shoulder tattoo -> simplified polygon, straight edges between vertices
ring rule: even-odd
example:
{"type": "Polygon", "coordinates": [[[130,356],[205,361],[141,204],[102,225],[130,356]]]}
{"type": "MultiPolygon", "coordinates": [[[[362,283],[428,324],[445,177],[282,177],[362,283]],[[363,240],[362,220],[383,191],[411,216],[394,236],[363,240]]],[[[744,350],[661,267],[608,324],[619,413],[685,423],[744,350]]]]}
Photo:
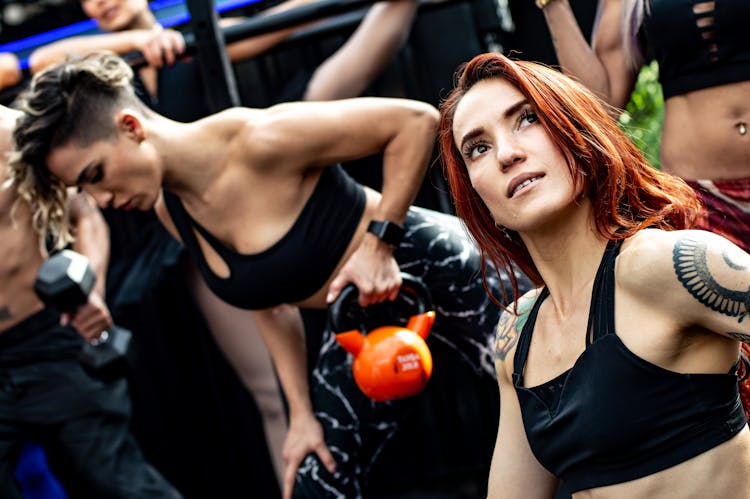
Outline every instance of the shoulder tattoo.
{"type": "Polygon", "coordinates": [[[521,298],[518,303],[518,316],[508,311],[503,313],[498,324],[495,345],[495,359],[502,362],[505,360],[509,352],[515,345],[527,321],[529,313],[535,301],[534,299],[521,298]]]}
{"type": "MultiPolygon", "coordinates": [[[[742,322],[750,310],[750,290],[739,290],[726,288],[719,283],[710,272],[707,260],[707,242],[688,236],[678,240],[673,249],[673,263],[676,276],[681,283],[696,300],[712,310],[730,317],[737,317],[738,323],[742,322]]],[[[749,268],[746,262],[741,262],[725,249],[722,253],[723,263],[731,269],[745,271],[749,268]]]]}
{"type": "Polygon", "coordinates": [[[734,332],[731,331],[726,334],[731,337],[735,339],[744,343],[750,344],[750,335],[744,333],[734,332]]]}
{"type": "Polygon", "coordinates": [[[9,320],[13,317],[10,311],[9,307],[5,306],[1,307],[0,308],[0,321],[5,321],[9,320]]]}

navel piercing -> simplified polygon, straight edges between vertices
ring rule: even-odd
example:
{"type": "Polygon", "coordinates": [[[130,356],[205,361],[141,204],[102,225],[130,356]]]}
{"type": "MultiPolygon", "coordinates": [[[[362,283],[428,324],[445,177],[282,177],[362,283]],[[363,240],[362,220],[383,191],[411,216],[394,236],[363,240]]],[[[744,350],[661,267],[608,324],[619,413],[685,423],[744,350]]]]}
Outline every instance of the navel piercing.
{"type": "Polygon", "coordinates": [[[747,124],[744,122],[740,122],[734,126],[737,128],[740,135],[743,136],[747,134],[747,124]]]}

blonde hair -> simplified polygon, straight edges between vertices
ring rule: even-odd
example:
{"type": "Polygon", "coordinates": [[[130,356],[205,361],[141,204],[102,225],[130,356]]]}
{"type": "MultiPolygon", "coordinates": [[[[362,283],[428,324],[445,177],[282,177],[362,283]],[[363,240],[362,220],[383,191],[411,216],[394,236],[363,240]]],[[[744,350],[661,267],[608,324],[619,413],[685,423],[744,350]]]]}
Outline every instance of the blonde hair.
{"type": "Polygon", "coordinates": [[[112,116],[117,105],[124,103],[145,108],[136,97],[132,85],[133,71],[122,59],[112,53],[96,53],[84,58],[67,61],[50,67],[35,75],[26,91],[18,98],[19,108],[22,112],[14,130],[15,150],[9,158],[9,182],[15,183],[19,196],[31,205],[34,229],[43,236],[49,236],[56,247],[62,247],[72,240],[67,209],[67,189],[61,180],[50,174],[46,165],[47,157],[53,148],[70,144],[86,147],[100,140],[114,140],[117,132],[112,116]]]}

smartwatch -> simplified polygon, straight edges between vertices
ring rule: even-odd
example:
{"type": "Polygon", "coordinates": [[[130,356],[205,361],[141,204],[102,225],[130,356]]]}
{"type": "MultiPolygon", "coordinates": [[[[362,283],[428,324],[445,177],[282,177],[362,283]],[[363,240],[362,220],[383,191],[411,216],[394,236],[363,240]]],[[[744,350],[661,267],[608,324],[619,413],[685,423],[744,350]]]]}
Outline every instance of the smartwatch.
{"type": "Polygon", "coordinates": [[[404,228],[394,222],[386,221],[372,220],[369,224],[367,231],[373,234],[388,245],[395,247],[399,246],[405,233],[404,228]]]}

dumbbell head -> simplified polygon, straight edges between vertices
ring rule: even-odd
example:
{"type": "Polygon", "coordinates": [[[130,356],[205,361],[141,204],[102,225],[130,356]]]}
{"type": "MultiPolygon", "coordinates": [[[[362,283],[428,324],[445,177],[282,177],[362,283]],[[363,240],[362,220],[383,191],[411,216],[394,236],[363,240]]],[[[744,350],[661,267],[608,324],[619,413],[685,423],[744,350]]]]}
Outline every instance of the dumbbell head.
{"type": "Polygon", "coordinates": [[[42,265],[37,274],[34,289],[37,294],[46,305],[54,307],[62,311],[73,311],[87,302],[88,296],[94,285],[96,277],[90,265],[87,257],[70,250],[64,250],[49,257],[42,265]]]}

